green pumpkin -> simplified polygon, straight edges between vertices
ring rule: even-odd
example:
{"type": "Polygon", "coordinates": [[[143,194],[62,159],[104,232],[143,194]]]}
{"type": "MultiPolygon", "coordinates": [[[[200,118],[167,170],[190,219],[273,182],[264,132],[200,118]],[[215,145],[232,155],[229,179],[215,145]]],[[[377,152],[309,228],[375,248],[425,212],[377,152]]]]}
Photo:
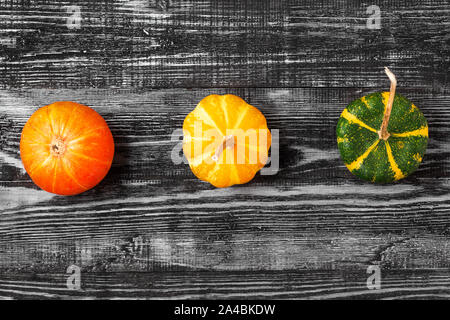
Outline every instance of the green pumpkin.
{"type": "Polygon", "coordinates": [[[354,101],[343,110],[337,125],[337,139],[339,151],[346,166],[355,175],[365,180],[380,183],[387,183],[404,178],[412,173],[417,169],[423,158],[426,150],[428,139],[428,125],[425,117],[417,107],[400,94],[396,94],[391,109],[390,117],[388,117],[387,132],[391,135],[385,140],[380,138],[379,133],[383,120],[390,92],[378,92],[363,97],[354,101]]]}

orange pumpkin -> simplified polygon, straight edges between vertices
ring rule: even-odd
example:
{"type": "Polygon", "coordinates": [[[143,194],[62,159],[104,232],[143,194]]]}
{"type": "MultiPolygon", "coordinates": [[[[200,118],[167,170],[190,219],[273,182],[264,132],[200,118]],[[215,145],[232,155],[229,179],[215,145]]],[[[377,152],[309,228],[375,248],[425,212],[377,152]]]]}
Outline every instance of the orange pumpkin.
{"type": "Polygon", "coordinates": [[[237,184],[248,183],[266,163],[268,159],[268,153],[271,143],[271,135],[264,115],[256,108],[248,104],[238,96],[228,94],[223,96],[211,95],[203,99],[191,113],[185,118],[183,126],[183,150],[192,171],[199,179],[206,181],[217,187],[227,187],[237,184]]]}
{"type": "Polygon", "coordinates": [[[72,102],[58,102],[42,107],[31,116],[23,128],[20,145],[21,158],[24,166],[31,179],[41,188],[49,192],[62,195],[73,195],[81,193],[94,187],[104,178],[111,166],[114,153],[114,143],[112,135],[106,121],[96,112],[87,106],[72,102]]]}

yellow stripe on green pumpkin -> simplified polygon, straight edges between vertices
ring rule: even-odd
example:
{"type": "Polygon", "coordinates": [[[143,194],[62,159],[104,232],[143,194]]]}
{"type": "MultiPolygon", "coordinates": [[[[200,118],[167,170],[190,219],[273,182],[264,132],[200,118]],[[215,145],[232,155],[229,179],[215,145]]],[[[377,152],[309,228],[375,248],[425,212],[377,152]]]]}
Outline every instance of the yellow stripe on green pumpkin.
{"type": "Polygon", "coordinates": [[[359,169],[363,162],[369,155],[372,151],[378,144],[380,141],[381,140],[376,140],[374,144],[373,144],[368,148],[364,154],[363,154],[350,164],[347,165],[348,169],[351,171],[356,170],[354,169],[359,169]]]}
{"type": "Polygon", "coordinates": [[[407,132],[399,133],[391,133],[392,136],[397,137],[404,137],[417,136],[421,136],[428,137],[428,126],[427,126],[419,128],[419,129],[407,132]]]}
{"type": "Polygon", "coordinates": [[[356,117],[356,116],[352,114],[351,114],[346,108],[340,116],[348,120],[349,122],[357,124],[371,131],[376,132],[377,132],[375,129],[367,125],[356,117]]]}
{"type": "Polygon", "coordinates": [[[388,159],[395,176],[394,175],[395,180],[398,180],[404,177],[404,175],[397,165],[393,156],[391,147],[390,146],[388,141],[385,141],[386,148],[388,159]]]}
{"type": "Polygon", "coordinates": [[[382,183],[390,182],[404,178],[416,170],[423,158],[426,149],[428,138],[428,125],[425,118],[418,108],[401,95],[395,93],[396,83],[395,77],[387,68],[386,72],[391,80],[391,91],[374,93],[365,96],[352,102],[342,113],[336,129],[338,146],[342,159],[351,172],[364,180],[382,183]],[[392,93],[393,99],[389,99],[392,93]]]}

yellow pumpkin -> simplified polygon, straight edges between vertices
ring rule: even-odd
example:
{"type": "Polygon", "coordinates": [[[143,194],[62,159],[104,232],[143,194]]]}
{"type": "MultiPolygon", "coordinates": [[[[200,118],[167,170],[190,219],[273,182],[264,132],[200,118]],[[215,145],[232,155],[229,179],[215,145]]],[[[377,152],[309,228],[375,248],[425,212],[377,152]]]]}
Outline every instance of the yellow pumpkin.
{"type": "Polygon", "coordinates": [[[192,171],[200,180],[206,181],[217,187],[221,188],[249,182],[266,163],[268,159],[268,153],[271,143],[271,134],[267,126],[266,118],[258,109],[248,104],[241,98],[230,94],[225,95],[211,95],[201,100],[194,110],[185,117],[183,128],[183,150],[192,171]]]}

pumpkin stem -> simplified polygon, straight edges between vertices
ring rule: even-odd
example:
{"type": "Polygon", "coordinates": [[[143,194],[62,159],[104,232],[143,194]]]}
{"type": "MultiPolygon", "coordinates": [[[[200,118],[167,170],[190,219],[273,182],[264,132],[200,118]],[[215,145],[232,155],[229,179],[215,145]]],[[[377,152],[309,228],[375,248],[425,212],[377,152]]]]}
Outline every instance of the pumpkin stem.
{"type": "Polygon", "coordinates": [[[233,135],[228,135],[223,138],[222,142],[217,148],[215,153],[212,157],[213,160],[217,162],[220,156],[226,147],[227,148],[233,148],[235,144],[235,139],[233,135]]]}
{"type": "Polygon", "coordinates": [[[50,146],[50,153],[54,156],[59,157],[63,155],[65,153],[66,149],[66,145],[62,138],[54,138],[51,143],[50,146]]]}
{"type": "Polygon", "coordinates": [[[390,89],[389,98],[386,107],[382,124],[380,129],[378,133],[380,139],[386,140],[388,139],[390,135],[388,131],[387,130],[390,116],[395,96],[396,87],[397,85],[397,81],[395,76],[390,70],[388,67],[385,67],[385,71],[391,82],[390,89]]]}

